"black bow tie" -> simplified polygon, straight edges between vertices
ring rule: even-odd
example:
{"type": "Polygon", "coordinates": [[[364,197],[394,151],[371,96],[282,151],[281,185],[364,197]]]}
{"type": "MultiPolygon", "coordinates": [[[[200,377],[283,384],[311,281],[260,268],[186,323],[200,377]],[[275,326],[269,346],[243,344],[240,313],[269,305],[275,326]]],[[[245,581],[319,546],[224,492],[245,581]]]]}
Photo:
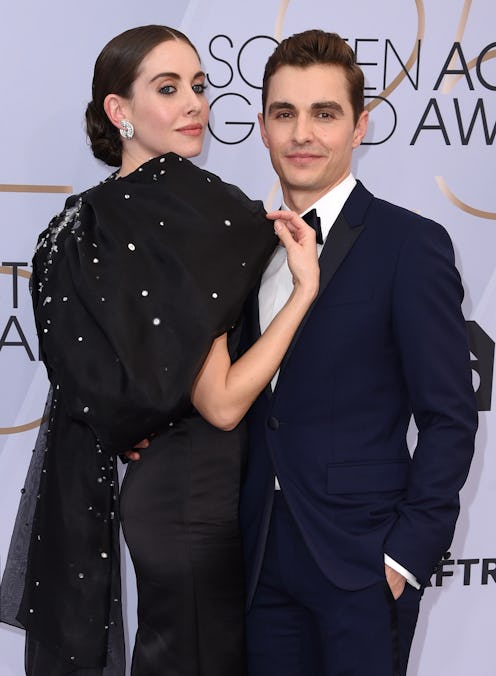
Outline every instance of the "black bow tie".
{"type": "Polygon", "coordinates": [[[315,230],[316,234],[316,240],[318,244],[323,244],[323,240],[320,222],[320,218],[317,214],[316,208],[314,208],[301,217],[310,227],[311,227],[315,230]]]}

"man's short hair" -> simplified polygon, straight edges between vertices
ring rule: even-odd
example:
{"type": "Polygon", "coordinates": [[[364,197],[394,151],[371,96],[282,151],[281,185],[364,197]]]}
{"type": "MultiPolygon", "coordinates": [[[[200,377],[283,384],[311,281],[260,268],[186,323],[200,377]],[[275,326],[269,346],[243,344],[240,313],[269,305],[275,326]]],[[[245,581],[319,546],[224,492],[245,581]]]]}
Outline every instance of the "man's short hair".
{"type": "Polygon", "coordinates": [[[262,109],[265,116],[268,89],[270,79],[278,69],[285,65],[302,68],[317,64],[325,64],[338,66],[343,68],[348,85],[350,101],[352,106],[355,125],[364,109],[364,77],[363,72],[357,64],[354,52],[351,48],[338,34],[326,32],[318,29],[312,29],[301,33],[295,34],[283,40],[268,59],[264,72],[262,92],[262,109]]]}

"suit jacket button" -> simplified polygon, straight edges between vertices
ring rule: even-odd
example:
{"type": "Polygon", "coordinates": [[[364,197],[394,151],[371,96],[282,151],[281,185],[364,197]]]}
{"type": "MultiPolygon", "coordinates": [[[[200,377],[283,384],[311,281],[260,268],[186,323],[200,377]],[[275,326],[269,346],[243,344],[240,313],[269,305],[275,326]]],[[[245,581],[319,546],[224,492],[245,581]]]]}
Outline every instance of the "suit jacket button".
{"type": "Polygon", "coordinates": [[[276,417],[272,416],[268,419],[268,424],[269,428],[273,430],[277,430],[279,427],[279,421],[276,417]]]}

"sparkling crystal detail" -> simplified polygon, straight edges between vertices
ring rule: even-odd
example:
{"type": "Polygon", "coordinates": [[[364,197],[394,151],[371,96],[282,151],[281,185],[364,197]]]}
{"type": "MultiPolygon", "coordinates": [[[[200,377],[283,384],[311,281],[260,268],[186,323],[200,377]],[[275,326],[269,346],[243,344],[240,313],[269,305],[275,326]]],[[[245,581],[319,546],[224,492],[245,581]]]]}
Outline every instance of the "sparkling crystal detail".
{"type": "Polygon", "coordinates": [[[161,322],[160,318],[154,318],[153,320],[153,324],[154,326],[158,326],[162,323],[161,322]]]}
{"type": "Polygon", "coordinates": [[[218,298],[218,294],[215,292],[214,292],[211,294],[212,298],[216,299],[218,298]]]}
{"type": "Polygon", "coordinates": [[[148,290],[145,289],[141,291],[141,294],[143,297],[147,297],[149,294],[148,290]]]}
{"type": "Polygon", "coordinates": [[[135,251],[136,247],[134,243],[128,243],[128,249],[131,251],[135,251]]]}

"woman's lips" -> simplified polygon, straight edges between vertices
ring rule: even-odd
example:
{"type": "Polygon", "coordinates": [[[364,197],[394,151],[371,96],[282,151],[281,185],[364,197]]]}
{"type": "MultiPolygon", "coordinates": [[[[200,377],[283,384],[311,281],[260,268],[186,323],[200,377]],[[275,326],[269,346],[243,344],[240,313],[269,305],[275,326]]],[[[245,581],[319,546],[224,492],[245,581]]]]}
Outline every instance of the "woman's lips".
{"type": "Polygon", "coordinates": [[[194,124],[196,125],[188,125],[177,129],[177,131],[183,134],[190,136],[199,136],[202,132],[203,128],[202,125],[197,124],[199,125],[194,124]]]}

